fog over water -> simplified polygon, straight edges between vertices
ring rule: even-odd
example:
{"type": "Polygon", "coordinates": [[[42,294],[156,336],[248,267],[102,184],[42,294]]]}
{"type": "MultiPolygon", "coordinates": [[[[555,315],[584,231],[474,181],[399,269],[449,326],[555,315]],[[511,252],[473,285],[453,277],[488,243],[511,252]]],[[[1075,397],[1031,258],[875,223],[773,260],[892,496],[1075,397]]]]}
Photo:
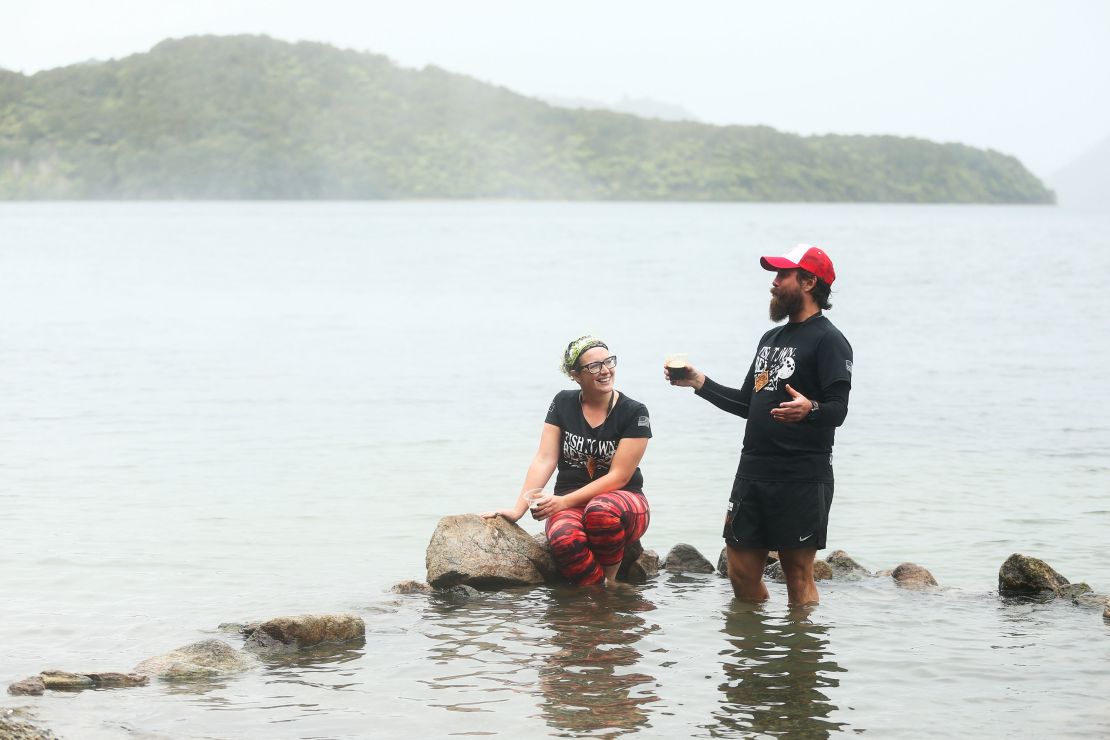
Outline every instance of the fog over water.
{"type": "Polygon", "coordinates": [[[487,203],[107,204],[0,204],[0,378],[5,390],[1,417],[0,663],[4,685],[45,669],[128,670],[144,658],[213,635],[221,622],[314,611],[353,611],[368,622],[366,643],[279,660],[219,683],[0,698],[0,707],[28,705],[62,737],[395,737],[399,735],[726,737],[791,731],[808,736],[1058,735],[1110,733],[1110,628],[1098,612],[1068,603],[1007,604],[994,594],[999,564],[1014,551],[1042,558],[1072,580],[1110,593],[1105,547],[1110,476],[1110,322],[1099,308],[1110,264],[1108,216],[1043,207],[487,203]],[[909,560],[928,566],[942,586],[931,592],[901,592],[886,578],[822,584],[822,606],[803,618],[787,613],[782,586],[757,610],[736,604],[721,577],[663,575],[626,597],[548,588],[488,595],[466,602],[388,593],[397,580],[423,577],[424,549],[439,516],[506,505],[520,485],[551,397],[568,384],[556,368],[566,341],[588,331],[604,336],[618,356],[617,386],[650,408],[654,433],[642,466],[654,516],[644,544],[662,553],[678,542],[690,542],[715,561],[743,423],[660,379],[664,352],[683,351],[713,378],[738,386],[766,320],[769,279],[756,260],[803,240],[823,244],[837,263],[832,318],[856,350],[848,423],[836,435],[836,492],[828,541],[874,571],[909,560]]]}

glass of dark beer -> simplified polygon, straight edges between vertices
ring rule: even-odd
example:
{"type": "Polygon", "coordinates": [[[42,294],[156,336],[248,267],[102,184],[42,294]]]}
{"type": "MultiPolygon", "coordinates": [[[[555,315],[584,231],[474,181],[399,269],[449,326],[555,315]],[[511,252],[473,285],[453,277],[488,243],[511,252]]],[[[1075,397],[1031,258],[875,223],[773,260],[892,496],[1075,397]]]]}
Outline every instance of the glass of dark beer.
{"type": "Polygon", "coordinates": [[[665,356],[665,366],[671,380],[686,380],[689,376],[689,368],[686,353],[670,353],[665,356]]]}

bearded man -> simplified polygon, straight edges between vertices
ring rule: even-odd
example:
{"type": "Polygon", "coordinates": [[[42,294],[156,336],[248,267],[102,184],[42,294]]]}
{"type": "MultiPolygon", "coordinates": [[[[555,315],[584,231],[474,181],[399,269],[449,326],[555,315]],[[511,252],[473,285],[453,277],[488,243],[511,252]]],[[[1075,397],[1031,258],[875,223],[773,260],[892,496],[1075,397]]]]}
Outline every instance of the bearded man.
{"type": "Polygon", "coordinates": [[[825,548],[828,518],[833,496],[832,450],[835,428],[843,424],[847,413],[853,361],[852,348],[847,340],[822,312],[830,309],[829,294],[836,275],[831,260],[823,250],[803,243],[780,257],[761,257],[761,267],[776,273],[771,289],[770,317],[773,322],[789,321],[764,333],[740,390],[718,384],[690,365],[685,379],[673,378],[665,366],[664,373],[672,385],[694,387],[696,394],[723,410],[747,419],[741,456],[728,507],[724,529],[729,576],[736,598],[759,603],[769,597],[762,576],[768,552],[777,549],[786,579],[790,606],[815,604],[820,600],[812,572],[817,550],[825,548]]]}

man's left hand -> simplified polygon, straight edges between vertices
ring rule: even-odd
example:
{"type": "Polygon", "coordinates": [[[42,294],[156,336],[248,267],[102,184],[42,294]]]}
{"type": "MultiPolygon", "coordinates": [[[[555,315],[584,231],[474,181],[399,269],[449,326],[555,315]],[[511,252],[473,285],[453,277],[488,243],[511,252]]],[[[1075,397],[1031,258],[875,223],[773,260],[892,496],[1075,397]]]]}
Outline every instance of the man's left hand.
{"type": "Polygon", "coordinates": [[[803,421],[808,415],[812,409],[811,401],[787,384],[785,387],[792,399],[782,403],[770,412],[773,419],[780,422],[795,423],[803,421]]]}

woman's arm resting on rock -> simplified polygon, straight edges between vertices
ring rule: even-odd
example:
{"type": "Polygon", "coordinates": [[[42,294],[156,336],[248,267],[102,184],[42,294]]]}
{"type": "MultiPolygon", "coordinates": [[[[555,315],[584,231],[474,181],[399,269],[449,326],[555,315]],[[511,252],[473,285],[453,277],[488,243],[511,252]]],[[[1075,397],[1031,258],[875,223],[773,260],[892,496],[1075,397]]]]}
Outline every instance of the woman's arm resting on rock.
{"type": "Polygon", "coordinates": [[[545,423],[541,435],[539,447],[528,469],[524,484],[512,508],[486,512],[480,515],[485,518],[501,516],[513,522],[518,521],[528,509],[528,503],[523,496],[524,492],[531,489],[544,487],[550,479],[558,464],[561,429],[557,426],[545,423]]]}

